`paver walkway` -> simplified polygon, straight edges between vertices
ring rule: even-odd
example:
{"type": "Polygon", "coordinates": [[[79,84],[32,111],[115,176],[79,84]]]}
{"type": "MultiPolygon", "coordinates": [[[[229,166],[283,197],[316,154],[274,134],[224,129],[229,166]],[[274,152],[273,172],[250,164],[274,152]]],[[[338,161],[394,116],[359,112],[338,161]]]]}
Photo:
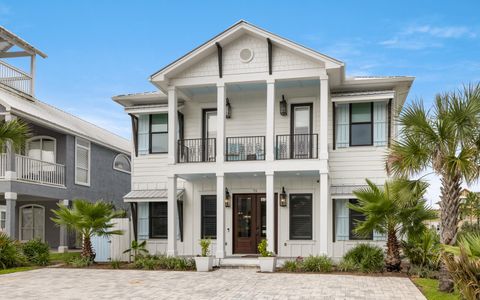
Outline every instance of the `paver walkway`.
{"type": "Polygon", "coordinates": [[[283,273],[267,274],[258,273],[254,270],[244,269],[223,269],[208,273],[161,271],[64,269],[47,268],[32,271],[0,275],[0,299],[88,299],[92,300],[105,299],[383,299],[400,299],[404,300],[425,299],[421,293],[408,278],[354,276],[348,275],[288,274],[283,273]]]}

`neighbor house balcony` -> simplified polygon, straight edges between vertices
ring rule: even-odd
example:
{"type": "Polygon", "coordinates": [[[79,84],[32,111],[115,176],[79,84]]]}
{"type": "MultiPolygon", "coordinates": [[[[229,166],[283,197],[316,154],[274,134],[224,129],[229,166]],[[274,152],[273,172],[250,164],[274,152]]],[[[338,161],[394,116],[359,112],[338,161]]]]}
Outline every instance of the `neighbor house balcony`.
{"type": "MultiPolygon", "coordinates": [[[[15,156],[15,163],[16,177],[10,179],[27,182],[42,184],[61,187],[65,187],[65,166],[60,164],[39,160],[29,157],[17,154],[15,156]]],[[[7,179],[7,168],[8,156],[5,152],[0,155],[0,178],[7,179]]]]}
{"type": "Polygon", "coordinates": [[[287,135],[276,135],[276,151],[275,155],[277,160],[296,159],[318,159],[318,134],[291,134],[287,135]]]}
{"type": "Polygon", "coordinates": [[[177,159],[178,163],[187,163],[210,162],[216,162],[216,138],[198,138],[196,139],[188,139],[178,140],[177,155],[177,159]]]}
{"type": "Polygon", "coordinates": [[[0,83],[4,85],[24,93],[29,95],[33,95],[33,81],[31,76],[25,72],[13,66],[8,64],[5,62],[0,60],[0,83]]]}

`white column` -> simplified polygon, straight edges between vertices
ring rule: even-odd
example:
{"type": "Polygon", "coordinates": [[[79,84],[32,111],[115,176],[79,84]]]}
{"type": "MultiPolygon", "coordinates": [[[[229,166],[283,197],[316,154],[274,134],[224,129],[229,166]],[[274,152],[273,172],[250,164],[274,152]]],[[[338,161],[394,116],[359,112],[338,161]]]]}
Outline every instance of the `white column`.
{"type": "MultiPolygon", "coordinates": [[[[59,234],[60,234],[58,251],[59,253],[63,253],[68,252],[68,231],[65,225],[61,225],[59,228],[59,234]]],[[[61,200],[60,199],[59,204],[63,205],[67,207],[69,206],[69,200],[61,200]]]]}
{"type": "Polygon", "coordinates": [[[177,197],[177,176],[169,176],[167,185],[168,197],[168,235],[167,256],[177,256],[177,220],[178,216],[177,197]]]}
{"type": "Polygon", "coordinates": [[[275,247],[275,221],[276,223],[275,217],[274,184],[274,172],[266,172],[266,227],[267,231],[266,234],[268,246],[267,250],[274,253],[275,247]]]}
{"type": "Polygon", "coordinates": [[[218,82],[217,85],[217,122],[216,153],[216,160],[219,164],[224,162],[225,144],[225,84],[222,82],[218,82]]]}
{"type": "Polygon", "coordinates": [[[320,173],[320,178],[319,182],[320,186],[319,213],[319,254],[328,254],[329,244],[329,234],[331,219],[330,204],[331,202],[329,194],[329,182],[327,173],[320,173]]]}
{"type": "Polygon", "coordinates": [[[31,67],[30,74],[31,78],[30,87],[30,92],[31,96],[34,96],[35,92],[34,90],[35,90],[36,64],[36,56],[35,54],[31,56],[31,61],[30,63],[31,67]]]}
{"type": "Polygon", "coordinates": [[[177,128],[178,120],[177,122],[178,116],[178,102],[176,88],[173,86],[169,86],[168,89],[168,160],[169,164],[176,164],[177,148],[177,128]]]}
{"type": "Polygon", "coordinates": [[[217,180],[216,186],[217,192],[217,224],[216,251],[216,259],[220,259],[225,257],[225,213],[224,202],[225,194],[224,173],[215,175],[217,180]]]}
{"type": "Polygon", "coordinates": [[[319,144],[319,159],[328,159],[328,105],[329,101],[328,97],[329,93],[328,88],[328,75],[320,75],[320,103],[319,107],[320,113],[320,128],[318,146],[319,144]]]}
{"type": "Polygon", "coordinates": [[[275,79],[267,79],[267,94],[266,117],[266,138],[265,143],[266,147],[265,152],[266,150],[266,161],[273,161],[275,158],[274,150],[275,148],[275,92],[275,79]]]}
{"type": "Polygon", "coordinates": [[[6,201],[6,232],[8,236],[14,239],[18,238],[17,237],[15,228],[16,220],[16,209],[17,193],[11,192],[5,192],[4,196],[6,201]]]}
{"type": "MultiPolygon", "coordinates": [[[[17,176],[16,175],[16,163],[15,150],[13,146],[11,141],[7,141],[6,144],[6,150],[7,158],[6,164],[5,179],[8,180],[15,180],[17,176]]],[[[5,116],[5,121],[8,122],[12,121],[16,119],[16,116],[12,115],[11,113],[7,113],[5,116]]]]}

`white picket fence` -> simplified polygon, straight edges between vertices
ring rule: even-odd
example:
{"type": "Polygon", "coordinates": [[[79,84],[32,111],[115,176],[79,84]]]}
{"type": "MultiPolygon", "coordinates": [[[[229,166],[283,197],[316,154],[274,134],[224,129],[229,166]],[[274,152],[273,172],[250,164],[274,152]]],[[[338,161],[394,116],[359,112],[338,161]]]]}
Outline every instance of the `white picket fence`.
{"type": "Polygon", "coordinates": [[[113,235],[109,237],[104,237],[94,236],[92,239],[92,245],[96,254],[95,261],[98,262],[123,261],[129,261],[130,258],[128,253],[123,253],[126,249],[130,248],[132,238],[131,221],[127,218],[117,218],[112,220],[114,226],[111,230],[121,230],[124,232],[123,235],[113,235]]]}

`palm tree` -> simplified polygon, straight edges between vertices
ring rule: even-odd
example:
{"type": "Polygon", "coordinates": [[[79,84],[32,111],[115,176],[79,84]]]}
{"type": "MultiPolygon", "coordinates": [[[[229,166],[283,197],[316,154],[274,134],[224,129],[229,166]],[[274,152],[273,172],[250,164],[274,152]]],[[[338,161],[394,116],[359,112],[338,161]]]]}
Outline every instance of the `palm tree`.
{"type": "MultiPolygon", "coordinates": [[[[480,123],[480,85],[470,85],[460,91],[437,95],[433,109],[427,112],[422,103],[417,102],[405,108],[400,115],[399,120],[403,127],[400,134],[401,139],[393,142],[387,159],[387,170],[397,175],[408,176],[418,174],[427,170],[432,169],[441,179],[440,210],[440,238],[442,244],[455,245],[459,215],[461,187],[462,182],[470,183],[477,179],[479,175],[480,137],[479,133],[480,123]]],[[[453,283],[444,264],[442,262],[439,279],[439,290],[444,291],[453,291],[453,283]]]]}
{"type": "Polygon", "coordinates": [[[424,221],[436,218],[434,211],[427,207],[426,202],[423,197],[428,186],[424,181],[411,181],[404,179],[397,179],[385,183],[382,189],[367,179],[368,187],[353,191],[358,200],[357,204],[349,204],[349,208],[359,212],[365,215],[365,220],[357,222],[355,232],[361,236],[367,236],[376,231],[382,234],[387,234],[387,251],[385,260],[385,264],[388,271],[399,271],[401,263],[399,236],[406,235],[413,238],[420,236],[426,228],[424,221]]]}
{"type": "Polygon", "coordinates": [[[464,202],[460,204],[460,212],[461,218],[462,220],[468,217],[469,219],[470,224],[474,225],[474,218],[476,218],[477,224],[480,224],[480,196],[476,192],[472,192],[470,191],[467,195],[464,202]]]}
{"type": "Polygon", "coordinates": [[[125,213],[122,211],[115,211],[112,204],[101,201],[95,202],[93,203],[86,200],[78,199],[73,201],[73,206],[70,208],[62,204],[58,204],[59,208],[51,211],[54,213],[55,217],[50,219],[58,225],[64,225],[70,229],[75,230],[81,234],[83,239],[81,256],[90,260],[93,261],[95,256],[92,248],[91,239],[93,235],[102,236],[119,235],[124,233],[120,230],[112,230],[113,225],[111,221],[114,218],[120,217],[125,213]]]}
{"type": "Polygon", "coordinates": [[[29,129],[28,125],[23,122],[17,119],[10,121],[0,121],[0,147],[4,147],[7,143],[11,143],[11,144],[16,151],[20,151],[24,145],[29,133],[29,129]]]}

